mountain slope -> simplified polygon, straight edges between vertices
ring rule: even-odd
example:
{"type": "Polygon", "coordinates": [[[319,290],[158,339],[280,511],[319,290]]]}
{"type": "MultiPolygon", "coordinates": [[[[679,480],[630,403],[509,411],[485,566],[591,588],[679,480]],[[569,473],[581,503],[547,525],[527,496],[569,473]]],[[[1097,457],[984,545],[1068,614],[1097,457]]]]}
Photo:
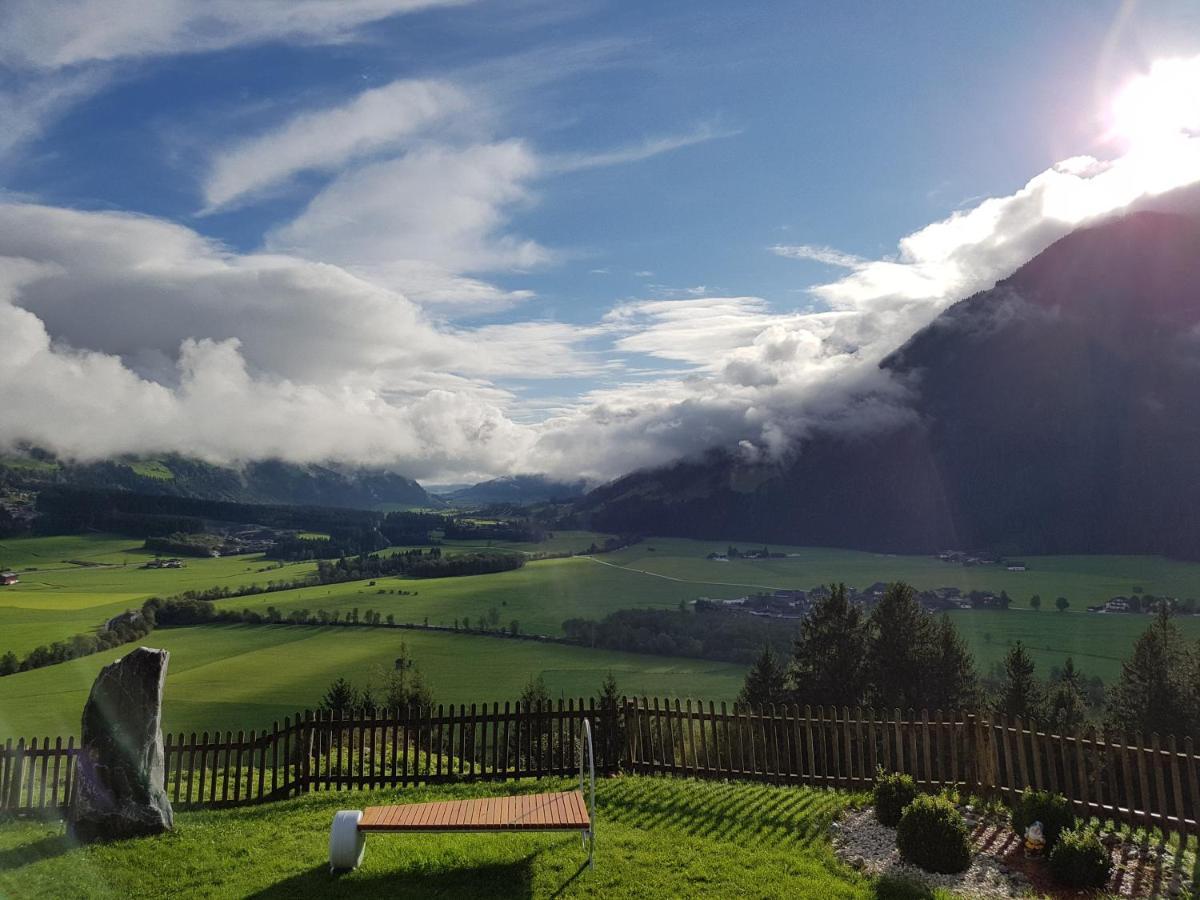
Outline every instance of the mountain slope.
{"type": "Polygon", "coordinates": [[[586,486],[582,481],[570,483],[555,481],[543,475],[516,475],[501,477],[439,495],[442,499],[455,506],[474,506],[501,503],[521,505],[557,500],[569,500],[583,495],[586,486]]]}
{"type": "Polygon", "coordinates": [[[790,462],[771,469],[746,469],[724,453],[628,476],[589,494],[582,505],[598,529],[754,539],[922,553],[954,546],[1031,553],[1150,552],[1200,558],[1200,227],[1194,219],[1160,213],[1140,213],[1067,235],[995,287],[952,306],[880,365],[914,387],[914,420],[906,426],[850,439],[832,433],[816,434],[797,448],[790,462]]]}
{"type": "Polygon", "coordinates": [[[28,487],[55,484],[254,503],[329,506],[357,508],[398,507],[436,507],[444,504],[429,495],[416,481],[390,472],[365,469],[344,470],[315,464],[299,465],[272,459],[250,463],[241,468],[222,467],[179,456],[145,459],[125,459],[83,464],[64,462],[36,452],[25,456],[0,458],[0,481],[28,487]]]}

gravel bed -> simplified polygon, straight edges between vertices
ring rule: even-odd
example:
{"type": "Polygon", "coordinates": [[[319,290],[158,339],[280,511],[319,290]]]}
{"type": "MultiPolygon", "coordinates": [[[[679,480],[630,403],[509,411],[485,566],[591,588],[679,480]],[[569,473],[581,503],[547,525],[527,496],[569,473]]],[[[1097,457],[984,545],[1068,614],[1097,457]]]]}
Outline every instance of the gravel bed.
{"type": "MultiPolygon", "coordinates": [[[[833,838],[836,854],[846,863],[873,876],[886,875],[924,884],[930,887],[947,889],[967,897],[992,898],[1019,897],[1029,882],[1021,872],[1010,873],[999,859],[989,853],[973,853],[971,865],[963,872],[954,874],[932,873],[903,862],[896,848],[896,831],[879,823],[875,817],[873,808],[847,812],[835,825],[833,838]]],[[[991,843],[1000,835],[976,834],[976,844],[981,840],[991,843]]],[[[990,827],[1001,830],[999,823],[990,827]]]]}
{"type": "MultiPolygon", "coordinates": [[[[930,873],[902,861],[895,845],[896,830],[879,824],[871,807],[847,811],[831,827],[835,853],[844,863],[873,876],[889,876],[951,891],[963,897],[1005,898],[1035,895],[1055,897],[1097,896],[1090,892],[1077,892],[1053,883],[1044,860],[1025,859],[1020,840],[1012,830],[1007,817],[980,816],[972,806],[960,806],[970,831],[974,851],[969,869],[957,874],[930,873]]],[[[1112,858],[1113,872],[1101,896],[1131,900],[1190,897],[1187,860],[1177,860],[1170,849],[1127,842],[1118,834],[1107,830],[1101,836],[1112,858]]]]}

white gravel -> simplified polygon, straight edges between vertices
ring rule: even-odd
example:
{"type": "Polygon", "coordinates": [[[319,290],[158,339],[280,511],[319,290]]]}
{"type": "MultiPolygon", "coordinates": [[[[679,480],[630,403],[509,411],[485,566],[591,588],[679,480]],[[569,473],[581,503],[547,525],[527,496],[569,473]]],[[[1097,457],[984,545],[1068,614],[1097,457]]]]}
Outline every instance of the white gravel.
{"type": "Polygon", "coordinates": [[[993,898],[1021,897],[1023,883],[1019,874],[1014,878],[1001,871],[1002,865],[995,857],[979,852],[973,853],[971,865],[963,872],[955,874],[932,873],[906,863],[900,857],[896,847],[896,831],[879,823],[875,817],[873,807],[845,813],[834,826],[833,839],[836,854],[846,863],[873,876],[887,875],[925,884],[932,888],[948,889],[964,897],[993,898]]]}

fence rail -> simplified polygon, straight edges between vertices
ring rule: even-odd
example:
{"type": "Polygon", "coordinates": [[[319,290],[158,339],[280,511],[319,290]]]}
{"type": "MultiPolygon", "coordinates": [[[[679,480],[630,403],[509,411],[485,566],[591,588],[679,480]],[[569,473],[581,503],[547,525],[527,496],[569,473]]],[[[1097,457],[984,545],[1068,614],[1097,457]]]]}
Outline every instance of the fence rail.
{"type": "MultiPolygon", "coordinates": [[[[290,716],[266,730],[166,734],[164,744],[166,790],[174,805],[184,808],[254,804],[314,791],[393,787],[452,781],[500,780],[573,774],[584,717],[593,720],[598,769],[868,789],[877,767],[910,774],[925,791],[953,786],[1010,800],[1028,786],[1064,793],[1082,815],[1185,834],[1200,834],[1200,761],[1191,738],[1102,735],[1093,728],[1074,734],[1056,734],[1035,722],[969,713],[784,706],[760,708],[641,698],[624,700],[618,709],[598,707],[595,700],[573,699],[536,707],[518,703],[457,705],[349,716],[310,711],[290,716]]],[[[61,812],[70,804],[78,748],[73,737],[7,741],[0,749],[0,812],[61,812]]]]}

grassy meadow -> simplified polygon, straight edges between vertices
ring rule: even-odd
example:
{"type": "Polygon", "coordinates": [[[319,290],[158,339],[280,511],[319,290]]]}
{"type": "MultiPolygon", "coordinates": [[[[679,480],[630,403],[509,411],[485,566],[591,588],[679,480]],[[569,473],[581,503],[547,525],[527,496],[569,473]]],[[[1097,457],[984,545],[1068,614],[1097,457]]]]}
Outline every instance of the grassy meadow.
{"type": "MultiPolygon", "coordinates": [[[[734,597],[756,589],[807,587],[839,579],[858,586],[901,578],[925,588],[945,585],[1007,591],[1018,600],[1010,612],[960,611],[951,614],[985,673],[1018,638],[1028,645],[1043,676],[1071,655],[1086,673],[1112,681],[1149,617],[1087,614],[1084,605],[1133,589],[1182,596],[1200,593],[1200,566],[1144,557],[1028,557],[1029,572],[1012,574],[995,567],[962,568],[933,559],[807,548],[771,548],[793,554],[783,559],[712,562],[704,556],[726,544],[655,538],[611,554],[531,561],[521,570],[469,577],[411,580],[395,578],[314,587],[219,601],[232,607],[326,610],[374,609],[403,623],[449,625],[466,617],[475,623],[495,607],[505,628],[515,619],[522,632],[558,635],[565,618],[602,616],[629,607],[673,608],[698,596],[734,597]],[[1022,607],[1030,593],[1041,593],[1046,603],[1040,613],[1022,607]],[[1059,614],[1051,604],[1060,593],[1072,599],[1073,610],[1059,614]]],[[[441,703],[514,699],[530,674],[543,674],[554,693],[592,694],[610,668],[625,692],[732,700],[743,676],[742,666],[475,636],[414,631],[270,626],[222,626],[161,630],[148,642],[173,651],[165,711],[169,730],[256,727],[317,702],[328,682],[341,673],[362,683],[373,667],[389,665],[404,640],[429,678],[441,703]]],[[[86,536],[12,540],[0,543],[0,564],[22,574],[21,585],[0,589],[0,649],[25,653],[34,646],[92,629],[107,618],[155,594],[297,576],[312,568],[311,562],[279,568],[258,556],[191,560],[183,570],[143,570],[137,567],[150,556],[126,538],[86,536]]],[[[122,654],[120,650],[0,679],[0,735],[75,733],[85,694],[100,666],[122,654]]],[[[563,532],[554,536],[555,548],[582,548],[603,535],[563,532]]],[[[1200,639],[1200,617],[1179,618],[1184,633],[1200,639]]],[[[503,549],[543,552],[547,546],[513,545],[503,549]]],[[[481,546],[462,543],[449,552],[481,546]]]]}
{"type": "MultiPolygon", "coordinates": [[[[827,835],[830,821],[852,799],[845,794],[811,789],[626,776],[598,781],[595,869],[582,868],[586,856],[575,833],[369,835],[363,865],[351,874],[332,876],[327,867],[328,828],[337,809],[398,801],[394,791],[317,794],[260,807],[178,813],[173,834],[83,848],[72,846],[57,823],[15,822],[0,825],[0,895],[14,900],[158,896],[167,884],[175,897],[323,898],[332,897],[564,897],[819,897],[823,900],[899,896],[836,861],[827,835]]],[[[569,780],[442,786],[407,789],[402,801],[456,799],[571,788],[569,780]]]]}
{"type": "MultiPolygon", "coordinates": [[[[146,643],[171,651],[164,703],[164,728],[171,731],[262,728],[275,719],[315,706],[332,680],[343,675],[362,686],[378,667],[391,668],[403,642],[417,661],[441,704],[515,700],[530,676],[542,675],[554,696],[593,696],[610,670],[624,692],[732,700],[742,683],[743,667],[731,664],[473,636],[390,629],[226,625],[157,630],[146,643]]],[[[98,669],[128,651],[119,648],[57,665],[0,678],[0,736],[78,734],[80,713],[98,669]]]]}
{"type": "Polygon", "coordinates": [[[11,650],[21,656],[41,645],[90,631],[121,611],[138,607],[147,598],[224,585],[232,587],[296,578],[315,569],[314,563],[297,563],[280,566],[257,555],[216,558],[187,558],[183,569],[143,569],[139,567],[156,555],[140,548],[140,540],[107,536],[81,535],[0,540],[0,570],[10,569],[19,573],[19,584],[0,588],[0,653],[11,650]]]}
{"type": "Polygon", "coordinates": [[[944,562],[932,556],[905,556],[836,549],[770,545],[770,551],[790,554],[784,559],[715,561],[704,558],[710,552],[724,553],[730,543],[744,550],[761,548],[762,543],[729,541],[702,541],[666,538],[650,538],[640,543],[601,557],[605,562],[668,578],[705,583],[751,585],[766,588],[806,588],[835,581],[862,588],[876,582],[904,581],[922,590],[952,585],[963,590],[1007,591],[1014,601],[1014,607],[1027,606],[1030,596],[1040,593],[1045,607],[1052,607],[1055,597],[1066,596],[1077,611],[1116,595],[1135,593],[1200,598],[1200,563],[1174,561],[1159,557],[1131,556],[1023,556],[1018,559],[1029,567],[1027,572],[1009,572],[1001,566],[964,566],[944,562]]]}

